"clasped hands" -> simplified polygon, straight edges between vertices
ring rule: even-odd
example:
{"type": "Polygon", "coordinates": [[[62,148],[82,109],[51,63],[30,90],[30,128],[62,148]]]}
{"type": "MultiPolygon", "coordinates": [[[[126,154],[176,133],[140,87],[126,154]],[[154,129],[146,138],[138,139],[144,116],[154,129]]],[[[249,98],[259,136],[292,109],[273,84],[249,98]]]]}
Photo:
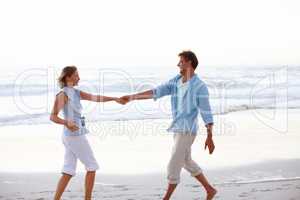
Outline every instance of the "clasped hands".
{"type": "Polygon", "coordinates": [[[116,97],[114,100],[118,103],[122,105],[124,105],[133,100],[134,100],[134,95],[126,95],[118,98],[116,97]]]}

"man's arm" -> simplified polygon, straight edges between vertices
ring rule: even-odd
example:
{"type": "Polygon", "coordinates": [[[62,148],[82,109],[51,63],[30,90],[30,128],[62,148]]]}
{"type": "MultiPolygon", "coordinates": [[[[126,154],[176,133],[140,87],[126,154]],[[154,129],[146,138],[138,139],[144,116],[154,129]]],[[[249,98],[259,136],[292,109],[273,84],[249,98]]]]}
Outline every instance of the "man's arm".
{"type": "Polygon", "coordinates": [[[211,137],[211,139],[213,135],[212,134],[213,127],[213,123],[208,123],[207,125],[206,123],[207,133],[207,137],[211,137]]]}
{"type": "Polygon", "coordinates": [[[210,104],[209,101],[209,95],[208,90],[206,85],[202,85],[200,89],[199,90],[197,97],[197,107],[199,108],[202,119],[205,124],[206,128],[210,130],[212,129],[213,123],[213,117],[210,104]]]}
{"type": "Polygon", "coordinates": [[[129,95],[128,95],[121,97],[121,100],[125,102],[126,103],[130,101],[136,100],[151,99],[153,98],[153,90],[148,90],[140,93],[129,95]]]}
{"type": "Polygon", "coordinates": [[[213,136],[212,131],[213,127],[213,123],[210,123],[206,125],[207,131],[207,137],[205,143],[205,148],[204,146],[205,151],[207,147],[208,147],[210,155],[211,154],[212,154],[215,148],[215,147],[212,136],[213,136]]]}
{"type": "Polygon", "coordinates": [[[208,146],[209,152],[211,154],[212,154],[215,148],[215,146],[212,138],[213,136],[212,132],[213,126],[213,117],[209,101],[209,94],[206,85],[202,85],[200,89],[197,103],[200,110],[200,113],[203,120],[207,129],[207,137],[205,143],[205,150],[208,146]]]}
{"type": "Polygon", "coordinates": [[[126,103],[130,101],[137,100],[149,99],[153,99],[155,100],[164,96],[169,95],[171,94],[172,88],[174,84],[172,82],[173,79],[172,79],[167,82],[163,84],[162,84],[157,87],[153,89],[149,90],[143,92],[130,95],[127,95],[120,98],[123,103],[126,103]]]}

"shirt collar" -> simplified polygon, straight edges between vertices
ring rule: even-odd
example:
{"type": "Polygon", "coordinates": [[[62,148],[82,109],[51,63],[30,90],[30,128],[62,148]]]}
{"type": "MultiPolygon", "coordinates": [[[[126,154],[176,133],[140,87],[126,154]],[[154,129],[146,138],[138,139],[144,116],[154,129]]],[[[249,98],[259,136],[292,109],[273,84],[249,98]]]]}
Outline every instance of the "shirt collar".
{"type": "MultiPolygon", "coordinates": [[[[198,77],[199,76],[195,73],[187,82],[191,83],[195,81],[198,77]]],[[[180,81],[182,77],[181,73],[180,75],[179,73],[177,80],[178,81],[180,81]]]]}

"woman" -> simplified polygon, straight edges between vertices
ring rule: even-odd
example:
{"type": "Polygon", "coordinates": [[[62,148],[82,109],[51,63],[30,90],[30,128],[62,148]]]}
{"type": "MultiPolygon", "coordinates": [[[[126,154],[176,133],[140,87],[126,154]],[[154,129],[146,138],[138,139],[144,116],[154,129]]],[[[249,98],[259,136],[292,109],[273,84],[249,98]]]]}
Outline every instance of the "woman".
{"type": "Polygon", "coordinates": [[[114,101],[121,103],[120,99],[113,97],[109,97],[97,95],[93,95],[74,88],[78,83],[80,79],[76,66],[67,66],[62,71],[58,80],[59,84],[62,89],[56,96],[55,102],[51,113],[50,120],[58,124],[64,125],[62,140],[65,147],[64,165],[62,171],[62,176],[59,181],[54,199],[59,200],[61,197],[71,177],[75,175],[77,159],[78,159],[84,164],[87,171],[85,182],[85,200],[91,200],[96,171],[99,167],[97,162],[93,154],[93,152],[85,135],[88,131],[85,126],[84,118],[81,114],[82,107],[80,101],[81,100],[85,100],[97,102],[103,102],[114,101]],[[58,115],[63,108],[63,113],[64,119],[60,118],[58,115]]]}

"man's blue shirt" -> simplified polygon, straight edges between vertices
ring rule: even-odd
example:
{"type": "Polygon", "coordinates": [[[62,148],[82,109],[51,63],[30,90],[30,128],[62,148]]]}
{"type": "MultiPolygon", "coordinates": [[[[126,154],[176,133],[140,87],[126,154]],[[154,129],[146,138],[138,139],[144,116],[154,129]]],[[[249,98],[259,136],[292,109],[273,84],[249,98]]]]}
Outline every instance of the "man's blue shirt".
{"type": "Polygon", "coordinates": [[[205,83],[195,74],[189,81],[188,87],[187,91],[183,97],[182,102],[182,112],[178,113],[177,110],[177,105],[178,101],[177,94],[178,96],[177,86],[178,82],[182,76],[178,75],[173,78],[167,82],[153,89],[153,99],[156,100],[162,97],[167,95],[171,95],[171,104],[173,121],[168,129],[169,132],[180,133],[184,133],[197,134],[199,128],[198,125],[198,116],[199,110],[203,120],[206,125],[213,122],[213,117],[210,106],[209,101],[209,95],[207,87],[205,83]]]}

